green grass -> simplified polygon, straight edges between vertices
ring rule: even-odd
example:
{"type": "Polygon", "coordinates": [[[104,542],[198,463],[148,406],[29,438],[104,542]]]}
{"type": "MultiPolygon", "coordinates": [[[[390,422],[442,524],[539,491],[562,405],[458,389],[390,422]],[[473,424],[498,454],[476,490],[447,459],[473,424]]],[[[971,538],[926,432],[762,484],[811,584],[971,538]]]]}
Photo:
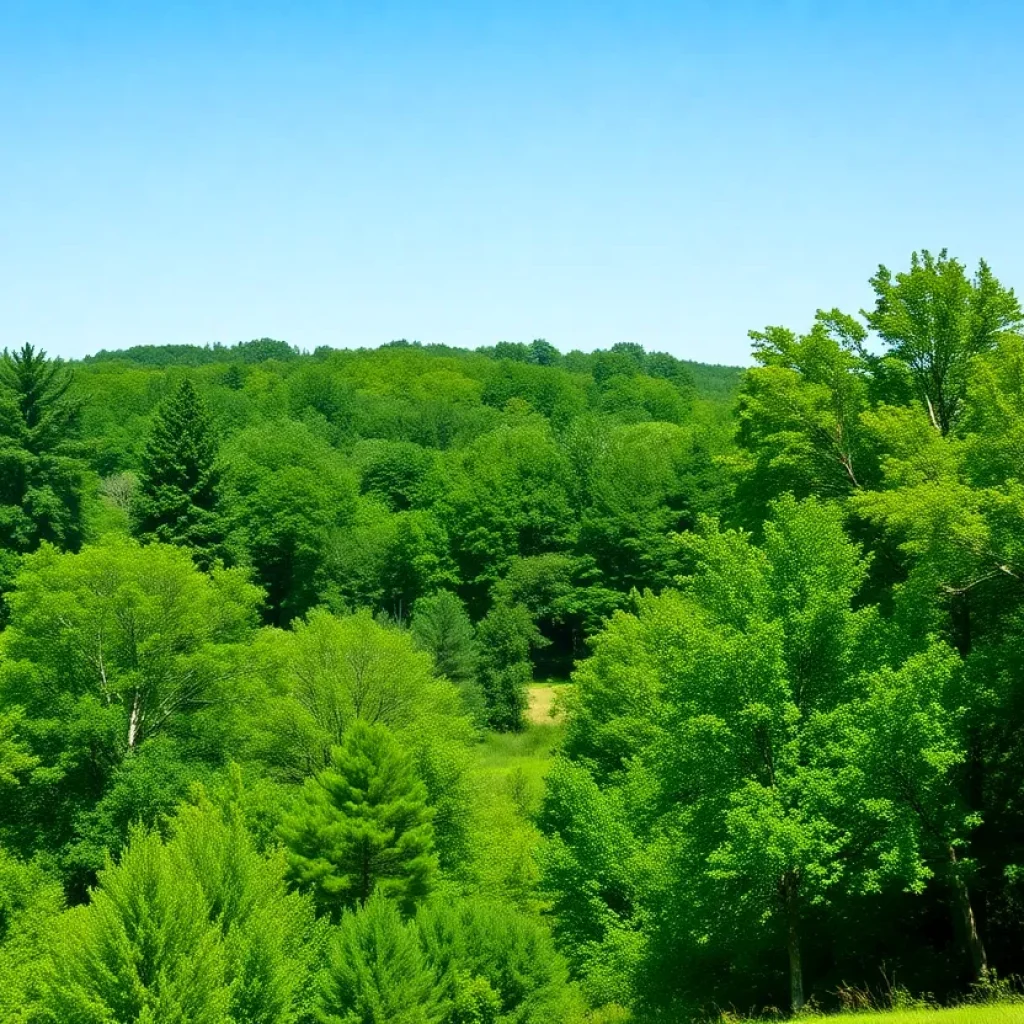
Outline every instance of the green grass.
{"type": "Polygon", "coordinates": [[[823,1018],[841,1024],[845,1021],[855,1024],[1024,1024],[1024,1004],[1008,1005],[989,1005],[969,1006],[939,1010],[899,1010],[874,1013],[843,1014],[833,1018],[823,1018]]]}
{"type": "Polygon", "coordinates": [[[476,872],[478,883],[488,892],[503,896],[524,907],[536,904],[537,868],[533,853],[541,837],[533,821],[543,795],[544,777],[565,731],[561,725],[553,724],[531,724],[520,733],[488,733],[477,748],[475,811],[477,834],[476,872]]]}

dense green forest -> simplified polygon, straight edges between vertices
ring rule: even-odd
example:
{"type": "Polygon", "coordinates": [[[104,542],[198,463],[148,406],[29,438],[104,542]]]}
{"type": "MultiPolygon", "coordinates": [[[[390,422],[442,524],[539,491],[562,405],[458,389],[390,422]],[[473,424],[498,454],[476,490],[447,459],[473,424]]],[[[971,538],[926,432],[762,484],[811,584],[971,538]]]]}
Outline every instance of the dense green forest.
{"type": "Polygon", "coordinates": [[[270,338],[236,345],[139,347],[64,363],[26,345],[0,359],[0,1021],[24,1024],[613,1024],[714,1019],[723,1011],[837,1009],[894,986],[945,1001],[997,991],[1024,967],[1024,313],[983,261],[973,271],[945,253],[919,252],[902,271],[877,268],[870,310],[809,312],[806,324],[752,331],[753,368],[706,366],[623,343],[605,351],[563,353],[543,340],[468,350],[400,341],[372,350],[301,350],[270,338]],[[555,690],[555,718],[530,713],[537,689],[555,690]]]}

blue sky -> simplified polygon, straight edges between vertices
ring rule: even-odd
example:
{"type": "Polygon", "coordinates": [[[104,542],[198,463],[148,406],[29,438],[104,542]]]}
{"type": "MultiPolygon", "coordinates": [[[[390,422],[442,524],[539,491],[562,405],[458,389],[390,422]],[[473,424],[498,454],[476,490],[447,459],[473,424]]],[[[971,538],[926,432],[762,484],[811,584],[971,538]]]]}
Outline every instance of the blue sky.
{"type": "Polygon", "coordinates": [[[1024,290],[1022,159],[1024,6],[1013,2],[791,0],[609,3],[554,0],[545,3],[279,2],[63,2],[0,0],[0,347],[30,341],[64,357],[137,343],[226,342],[272,335],[305,347],[375,345],[397,337],[470,346],[544,337],[564,350],[631,341],[704,361],[746,362],[749,329],[777,323],[804,329],[818,307],[858,308],[871,300],[867,280],[880,261],[900,269],[914,249],[944,247],[972,264],[983,255],[1004,282],[1024,290]]]}

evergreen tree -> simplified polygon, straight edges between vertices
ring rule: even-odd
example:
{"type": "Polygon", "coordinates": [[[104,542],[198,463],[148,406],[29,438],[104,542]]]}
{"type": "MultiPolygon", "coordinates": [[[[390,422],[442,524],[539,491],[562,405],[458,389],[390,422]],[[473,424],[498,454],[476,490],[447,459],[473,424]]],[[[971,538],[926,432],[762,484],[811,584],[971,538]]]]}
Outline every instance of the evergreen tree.
{"type": "Polygon", "coordinates": [[[295,809],[282,825],[282,837],[288,849],[291,874],[301,886],[310,888],[320,909],[335,914],[345,908],[365,904],[376,889],[396,898],[407,911],[428,891],[436,866],[431,809],[427,807],[425,787],[415,775],[412,762],[385,727],[357,721],[352,724],[341,746],[332,750],[332,766],[306,782],[295,809]]]}
{"type": "Polygon", "coordinates": [[[83,538],[83,466],[77,441],[81,403],[72,393],[73,376],[60,360],[48,360],[45,353],[26,344],[21,350],[0,354],[0,553],[33,551],[44,540],[66,549],[77,549],[83,538]]]}
{"type": "Polygon", "coordinates": [[[416,602],[413,612],[411,630],[418,647],[433,656],[436,672],[458,685],[465,701],[467,709],[476,720],[482,720],[485,714],[483,695],[477,679],[479,654],[472,624],[463,602],[453,593],[442,590],[416,602]]]}
{"type": "MultiPolygon", "coordinates": [[[[212,921],[218,926],[224,939],[227,977],[231,986],[231,1019],[234,1024],[294,1024],[309,997],[305,984],[314,960],[321,952],[325,931],[314,924],[312,904],[308,897],[286,890],[284,856],[278,848],[267,858],[257,851],[235,801],[224,812],[212,805],[200,790],[196,804],[181,807],[171,824],[172,837],[167,846],[180,871],[196,878],[212,921]]],[[[240,780],[233,780],[234,797],[240,780]]]]}
{"type": "Polygon", "coordinates": [[[206,569],[222,553],[225,530],[220,498],[217,439],[204,403],[190,380],[186,379],[172,396],[158,409],[142,459],[138,493],[133,502],[133,531],[144,541],[158,541],[190,548],[198,565],[206,569]]]}
{"type": "Polygon", "coordinates": [[[223,944],[216,924],[210,921],[201,889],[193,877],[179,870],[157,834],[135,833],[119,865],[105,868],[89,905],[68,910],[54,931],[52,960],[43,981],[42,1006],[50,1019],[67,1024],[104,1024],[111,1021],[138,1024],[179,1021],[195,1024],[227,1024],[230,995],[223,944]]]}
{"type": "Polygon", "coordinates": [[[403,922],[395,906],[378,891],[359,911],[345,913],[331,948],[328,968],[322,977],[318,1020],[324,1024],[436,1024],[442,1020],[442,1007],[435,977],[423,954],[415,924],[403,922]]]}

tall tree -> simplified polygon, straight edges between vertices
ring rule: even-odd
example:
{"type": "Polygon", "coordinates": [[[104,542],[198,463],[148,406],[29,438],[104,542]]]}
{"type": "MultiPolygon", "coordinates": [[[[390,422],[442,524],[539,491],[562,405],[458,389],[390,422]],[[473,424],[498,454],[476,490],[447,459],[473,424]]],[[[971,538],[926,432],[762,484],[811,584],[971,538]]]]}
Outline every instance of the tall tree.
{"type": "Polygon", "coordinates": [[[228,467],[225,477],[225,487],[257,579],[267,592],[267,618],[275,625],[285,625],[319,603],[325,549],[333,531],[350,523],[355,508],[356,481],[338,452],[303,423],[285,420],[240,430],[227,447],[228,467]]]}
{"type": "Polygon", "coordinates": [[[481,653],[481,680],[486,703],[487,719],[491,727],[501,731],[517,731],[523,728],[523,716],[528,703],[527,691],[532,678],[531,650],[545,642],[526,607],[521,605],[496,604],[477,626],[477,638],[481,653]]]}
{"type": "Polygon", "coordinates": [[[189,549],[198,565],[206,569],[222,554],[226,530],[221,509],[217,438],[206,407],[191,380],[185,379],[169,399],[158,408],[142,458],[137,491],[132,502],[133,531],[142,540],[174,544],[189,549]]]}
{"type": "Polygon", "coordinates": [[[291,874],[300,885],[311,890],[320,909],[336,915],[346,908],[365,904],[376,890],[397,899],[408,912],[429,890],[436,867],[431,809],[427,805],[425,788],[416,775],[411,761],[386,728],[358,721],[351,726],[341,746],[334,749],[331,767],[306,782],[294,809],[282,826],[281,835],[288,849],[291,874]]]}
{"type": "Polygon", "coordinates": [[[483,697],[477,679],[479,654],[472,624],[462,601],[450,591],[441,590],[416,602],[413,612],[411,631],[418,647],[432,655],[436,672],[458,685],[469,709],[475,716],[482,712],[483,697]]]}
{"type": "Polygon", "coordinates": [[[739,397],[740,443],[753,457],[745,473],[741,492],[757,518],[764,515],[767,502],[787,490],[799,496],[842,496],[871,482],[874,475],[873,459],[859,415],[868,407],[868,365],[859,352],[867,333],[857,321],[837,310],[818,313],[810,332],[800,337],[779,326],[751,333],[755,358],[760,365],[746,372],[739,397]]]}
{"type": "Polygon", "coordinates": [[[870,282],[877,296],[874,311],[864,313],[869,326],[878,333],[893,354],[909,366],[921,401],[927,408],[933,425],[945,435],[955,426],[962,412],[973,357],[992,349],[1001,334],[1018,330],[1024,323],[1024,314],[1013,290],[1002,286],[982,259],[973,278],[968,278],[965,266],[942,250],[937,257],[927,250],[912,253],[910,271],[894,274],[883,264],[870,282]]]}
{"type": "Polygon", "coordinates": [[[847,779],[863,793],[864,826],[857,832],[869,838],[872,885],[893,875],[908,891],[922,891],[929,878],[938,877],[947,887],[955,925],[977,982],[987,970],[987,956],[979,930],[968,882],[971,865],[964,848],[979,819],[965,798],[962,767],[967,757],[967,710],[959,677],[959,661],[949,647],[937,642],[896,669],[884,668],[869,677],[866,695],[834,718],[839,760],[855,769],[847,779]]]}
{"type": "Polygon", "coordinates": [[[0,637],[0,706],[23,708],[16,730],[21,749],[41,763],[8,798],[0,802],[0,824],[17,829],[26,843],[37,844],[42,838],[65,859],[92,870],[102,865],[104,847],[120,842],[121,830],[132,820],[148,820],[180,799],[202,763],[221,763],[231,743],[233,714],[243,702],[242,647],[252,636],[259,593],[237,569],[219,569],[209,576],[200,572],[181,548],[118,539],[74,553],[59,553],[48,545],[25,557],[11,600],[11,623],[0,637]]]}
{"type": "Polygon", "coordinates": [[[645,956],[651,975],[676,974],[676,997],[700,1002],[718,996],[706,959],[711,949],[735,962],[745,955],[762,963],[775,943],[779,968],[788,959],[789,993],[794,1011],[805,1003],[806,922],[814,907],[830,901],[846,866],[842,794],[830,766],[819,763],[824,718],[856,696],[858,674],[873,663],[877,619],[873,609],[854,610],[853,602],[866,576],[866,559],[845,536],[839,509],[810,500],[799,504],[791,498],[777,502],[761,548],[744,533],[720,530],[711,520],[683,539],[695,571],[681,581],[684,591],[642,598],[638,616],[618,614],[598,643],[593,664],[581,669],[577,719],[570,735],[570,751],[579,758],[578,770],[553,773],[544,819],[555,844],[546,859],[547,884],[560,907],[570,904],[564,882],[580,872],[583,892],[601,896],[569,910],[575,934],[606,943],[627,927],[639,908],[651,924],[645,956]],[[632,826],[647,845],[647,882],[630,865],[632,826]],[[596,791],[595,774],[613,791],[608,800],[596,791]],[[682,957],[694,965],[688,970],[667,970],[682,957]],[[610,835],[622,852],[608,856],[610,835]]]}
{"type": "Polygon", "coordinates": [[[44,540],[66,549],[77,549],[83,539],[84,523],[83,503],[84,465],[77,442],[82,401],[73,394],[73,376],[61,361],[47,359],[45,352],[26,345],[19,351],[0,354],[0,549],[19,552],[32,551],[44,540]]]}

